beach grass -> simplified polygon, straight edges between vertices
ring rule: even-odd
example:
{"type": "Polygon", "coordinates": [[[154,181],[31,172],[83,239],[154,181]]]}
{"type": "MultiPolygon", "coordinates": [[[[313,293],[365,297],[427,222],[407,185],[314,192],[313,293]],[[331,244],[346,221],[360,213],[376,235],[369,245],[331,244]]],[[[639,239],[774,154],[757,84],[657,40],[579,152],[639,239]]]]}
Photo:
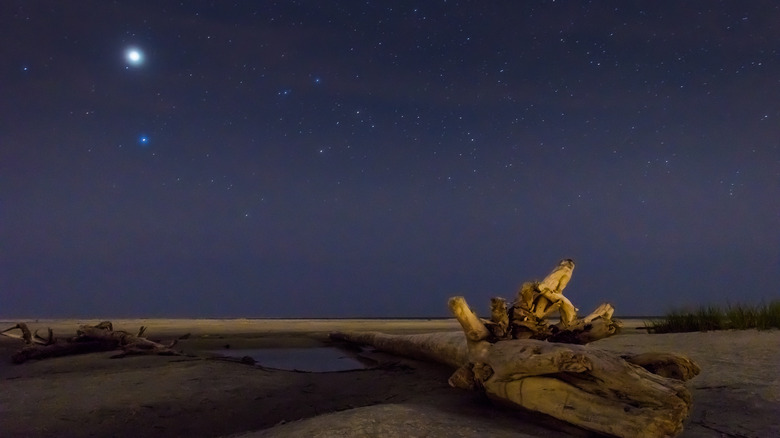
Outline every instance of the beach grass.
{"type": "Polygon", "coordinates": [[[671,333],[738,329],[736,330],[753,329],[765,330],[775,328],[780,328],[780,300],[756,305],[730,304],[725,307],[713,306],[703,306],[695,310],[673,310],[660,319],[656,319],[644,322],[649,333],[671,333]]]}

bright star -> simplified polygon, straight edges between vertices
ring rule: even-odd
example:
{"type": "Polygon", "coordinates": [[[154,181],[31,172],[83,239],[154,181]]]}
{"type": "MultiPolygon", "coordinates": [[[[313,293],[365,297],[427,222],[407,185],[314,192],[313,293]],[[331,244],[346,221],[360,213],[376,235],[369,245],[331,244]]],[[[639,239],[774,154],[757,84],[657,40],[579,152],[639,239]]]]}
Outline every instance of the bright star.
{"type": "Polygon", "coordinates": [[[144,59],[143,53],[139,49],[135,48],[128,48],[125,53],[125,57],[128,63],[133,66],[138,66],[142,64],[144,59]]]}
{"type": "Polygon", "coordinates": [[[139,145],[144,146],[148,146],[150,141],[148,136],[144,135],[140,135],[142,136],[139,136],[138,141],[139,145]]]}

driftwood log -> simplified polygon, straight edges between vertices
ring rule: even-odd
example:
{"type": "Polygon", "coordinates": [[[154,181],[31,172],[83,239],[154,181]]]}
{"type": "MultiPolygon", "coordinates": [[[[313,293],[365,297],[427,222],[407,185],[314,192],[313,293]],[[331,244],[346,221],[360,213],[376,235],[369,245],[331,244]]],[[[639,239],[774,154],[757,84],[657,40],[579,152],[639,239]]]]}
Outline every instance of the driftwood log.
{"type": "Polygon", "coordinates": [[[332,333],[333,339],[368,345],[389,353],[447,364],[457,369],[449,380],[450,386],[468,389],[482,389],[492,399],[503,404],[542,413],[585,429],[618,437],[665,437],[680,434],[691,407],[691,395],[683,382],[699,373],[699,366],[683,356],[650,353],[637,356],[622,356],[580,344],[615,333],[619,324],[611,320],[612,307],[604,304],[586,318],[577,318],[574,306],[561,293],[571,275],[572,261],[565,260],[545,280],[522,288],[517,301],[510,307],[501,304],[501,300],[492,300],[490,321],[482,320],[473,313],[463,297],[453,297],[449,303],[450,309],[463,328],[463,332],[408,335],[391,335],[374,332],[332,333]],[[552,327],[545,321],[551,309],[559,310],[562,320],[552,327]]]}
{"type": "Polygon", "coordinates": [[[23,340],[26,345],[13,355],[11,359],[16,364],[35,359],[40,359],[95,352],[120,350],[113,358],[120,358],[128,355],[145,354],[180,355],[171,348],[176,344],[176,340],[167,346],[142,337],[146,329],[142,325],[137,335],[122,331],[114,331],[111,321],[104,321],[96,325],[80,325],[75,337],[60,339],[53,336],[52,330],[48,329],[47,337],[39,336],[37,332],[31,333],[27,325],[22,322],[1,332],[2,335],[23,340]],[[13,333],[18,329],[22,334],[13,333]]]}

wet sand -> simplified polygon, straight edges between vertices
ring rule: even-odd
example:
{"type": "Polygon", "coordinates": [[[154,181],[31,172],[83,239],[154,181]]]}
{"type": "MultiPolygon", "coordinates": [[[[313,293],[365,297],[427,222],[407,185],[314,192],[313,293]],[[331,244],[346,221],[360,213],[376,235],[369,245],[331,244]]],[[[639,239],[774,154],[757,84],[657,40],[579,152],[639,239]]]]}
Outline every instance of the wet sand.
{"type": "MultiPolygon", "coordinates": [[[[12,364],[9,358],[21,342],[0,336],[0,422],[4,436],[52,437],[116,436],[215,437],[223,436],[266,437],[304,436],[459,437],[501,437],[592,436],[586,432],[548,418],[494,406],[482,394],[450,388],[447,383],[451,368],[377,353],[364,354],[360,359],[367,368],[335,372],[297,372],[216,359],[212,353],[248,348],[309,348],[332,347],[326,336],[332,331],[375,330],[391,333],[415,333],[458,330],[455,319],[413,320],[318,320],[114,319],[114,328],[134,333],[142,325],[148,327],[146,337],[164,342],[190,332],[175,348],[193,356],[135,356],[110,360],[111,353],[97,353],[12,364]]],[[[780,412],[780,331],[738,331],[653,335],[637,329],[642,321],[627,321],[622,334],[591,344],[593,348],[624,352],[668,351],[688,355],[701,366],[703,373],[688,383],[694,398],[693,410],[681,437],[761,437],[780,436],[777,417],[780,412]]],[[[51,327],[57,337],[72,336],[79,324],[100,322],[96,320],[41,320],[28,323],[32,329],[51,327]]],[[[15,321],[0,322],[1,329],[14,325],[15,321]]]]}

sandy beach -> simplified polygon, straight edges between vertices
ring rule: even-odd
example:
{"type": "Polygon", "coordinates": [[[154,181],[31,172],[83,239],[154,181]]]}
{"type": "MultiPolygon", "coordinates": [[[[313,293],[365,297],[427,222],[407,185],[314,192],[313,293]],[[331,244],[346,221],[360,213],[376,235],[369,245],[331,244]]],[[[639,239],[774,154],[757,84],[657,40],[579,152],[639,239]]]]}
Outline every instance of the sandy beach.
{"type": "MultiPolygon", "coordinates": [[[[194,437],[376,436],[389,437],[580,437],[592,434],[551,419],[494,406],[483,394],[450,388],[446,381],[452,371],[448,367],[366,351],[335,350],[326,335],[332,331],[375,330],[390,333],[415,333],[459,330],[454,319],[410,320],[388,320],[114,319],[114,329],[136,332],[141,325],[148,327],[146,337],[165,342],[190,333],[174,347],[188,356],[134,356],[111,360],[112,353],[98,353],[49,359],[13,365],[9,356],[22,345],[20,341],[0,336],[0,421],[4,436],[47,437],[137,436],[194,437]],[[318,368],[321,356],[313,356],[296,370],[271,368],[261,360],[254,365],[217,357],[251,349],[328,352],[351,361],[346,370],[323,372],[304,371],[318,368]]],[[[681,437],[780,437],[780,375],[780,331],[733,331],[653,335],[640,331],[641,321],[627,321],[622,334],[593,343],[591,347],[626,353],[657,351],[685,354],[701,365],[702,373],[688,383],[694,398],[693,410],[681,437]]],[[[96,320],[26,320],[32,329],[51,327],[57,337],[72,336],[79,324],[100,322],[96,320]]],[[[2,321],[0,330],[12,326],[17,321],[2,321]]]]}

